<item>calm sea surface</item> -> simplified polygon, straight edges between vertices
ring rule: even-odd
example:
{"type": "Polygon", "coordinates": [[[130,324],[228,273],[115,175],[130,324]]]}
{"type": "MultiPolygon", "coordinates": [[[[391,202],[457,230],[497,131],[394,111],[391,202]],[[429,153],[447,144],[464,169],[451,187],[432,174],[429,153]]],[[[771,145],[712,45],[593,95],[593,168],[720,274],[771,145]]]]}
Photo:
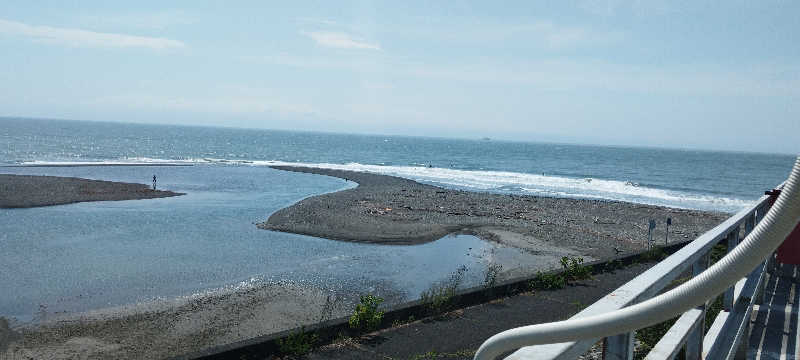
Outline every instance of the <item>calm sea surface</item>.
{"type": "Polygon", "coordinates": [[[38,310],[75,312],[273,281],[307,282],[333,291],[378,292],[398,300],[411,299],[435,282],[446,278],[462,265],[468,266],[467,285],[479,283],[489,262],[501,263],[507,268],[541,264],[541,259],[466,236],[452,236],[421,246],[386,246],[348,243],[260,230],[253,223],[265,220],[273,212],[303,198],[352,186],[340,179],[272,170],[267,165],[291,164],[355,170],[394,175],[441,186],[477,191],[616,200],[697,209],[735,212],[787,177],[794,158],[788,155],[716,152],[451,139],[359,135],[0,118],[0,165],[38,165],[94,163],[181,163],[193,166],[37,167],[2,167],[0,173],[55,175],[145,183],[156,173],[160,187],[188,193],[180,197],[153,200],[87,203],[29,209],[0,210],[0,315],[29,321],[38,310]]]}

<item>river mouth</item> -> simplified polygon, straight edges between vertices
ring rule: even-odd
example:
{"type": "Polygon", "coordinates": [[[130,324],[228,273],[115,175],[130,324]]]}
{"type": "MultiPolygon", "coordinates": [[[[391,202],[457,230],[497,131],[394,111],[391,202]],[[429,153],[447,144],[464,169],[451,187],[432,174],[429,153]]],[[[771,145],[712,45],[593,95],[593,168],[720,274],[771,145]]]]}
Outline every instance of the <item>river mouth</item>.
{"type": "Polygon", "coordinates": [[[30,209],[1,209],[0,224],[4,231],[0,238],[4,250],[0,255],[0,288],[13,290],[0,297],[0,316],[15,319],[15,323],[28,323],[47,316],[72,314],[200,294],[227,292],[234,285],[252,281],[266,283],[288,281],[339,293],[377,293],[396,303],[417,299],[420,293],[464,267],[469,269],[464,276],[463,287],[481,284],[489,264],[499,264],[506,271],[521,267],[554,266],[552,262],[542,263],[543,258],[469,235],[452,234],[430,243],[411,246],[391,246],[351,243],[257,229],[253,224],[265,219],[273,212],[306,197],[353,187],[353,183],[334,178],[273,170],[265,167],[199,165],[190,167],[69,167],[5,168],[4,173],[61,176],[144,183],[156,172],[161,188],[188,193],[177,198],[82,203],[30,209]]]}

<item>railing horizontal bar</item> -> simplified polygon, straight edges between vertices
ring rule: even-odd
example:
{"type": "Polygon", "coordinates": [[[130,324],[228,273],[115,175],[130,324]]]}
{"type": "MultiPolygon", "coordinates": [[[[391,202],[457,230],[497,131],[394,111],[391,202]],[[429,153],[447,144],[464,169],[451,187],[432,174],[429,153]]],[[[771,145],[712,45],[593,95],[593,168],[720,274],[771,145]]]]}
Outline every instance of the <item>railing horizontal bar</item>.
{"type": "Polygon", "coordinates": [[[592,340],[584,340],[572,342],[549,344],[526,347],[519,349],[504,359],[508,360],[551,359],[553,360],[560,359],[574,359],[584,354],[596,343],[601,339],[594,339],[592,340]]]}
{"type": "MultiPolygon", "coordinates": [[[[700,236],[667,258],[599,300],[574,316],[572,318],[588,316],[610,312],[645,300],[657,294],[682,273],[708,252],[732,231],[740,226],[756,209],[768,206],[770,197],[765,195],[760,198],[756,203],[732,216],[720,224],[700,236]]],[[[507,359],[553,359],[566,358],[581,355],[587,351],[596,341],[578,341],[572,342],[525,347],[510,355],[507,359]]]]}
{"type": "Polygon", "coordinates": [[[725,323],[730,315],[730,313],[725,311],[720,311],[709,328],[704,338],[703,345],[703,359],[708,359],[708,354],[723,330],[725,323]]]}
{"type": "Polygon", "coordinates": [[[765,264],[763,263],[753,270],[748,276],[743,284],[739,293],[735,298],[734,306],[730,312],[720,312],[720,313],[704,339],[704,358],[713,359],[732,359],[737,351],[739,344],[745,335],[748,323],[750,318],[757,293],[765,280],[766,275],[765,264]]]}
{"type": "Polygon", "coordinates": [[[671,360],[679,353],[683,345],[685,344],[692,329],[699,325],[704,315],[703,309],[693,309],[684,313],[674,324],[646,356],[645,360],[671,360]]]}
{"type": "Polygon", "coordinates": [[[734,288],[733,297],[733,303],[735,304],[738,302],[742,295],[745,285],[747,282],[747,278],[743,278],[736,283],[733,288],[734,288]]]}

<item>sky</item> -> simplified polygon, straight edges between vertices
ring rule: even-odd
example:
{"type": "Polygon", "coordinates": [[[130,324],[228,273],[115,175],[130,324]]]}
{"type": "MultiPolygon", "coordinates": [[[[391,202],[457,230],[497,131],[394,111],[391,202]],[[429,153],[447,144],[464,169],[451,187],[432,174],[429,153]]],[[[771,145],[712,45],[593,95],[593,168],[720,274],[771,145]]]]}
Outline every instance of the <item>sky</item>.
{"type": "Polygon", "coordinates": [[[197,125],[355,133],[515,140],[788,153],[800,153],[800,1],[642,1],[602,0],[537,2],[391,1],[252,2],[160,1],[11,1],[0,2],[0,116],[197,125]]]}

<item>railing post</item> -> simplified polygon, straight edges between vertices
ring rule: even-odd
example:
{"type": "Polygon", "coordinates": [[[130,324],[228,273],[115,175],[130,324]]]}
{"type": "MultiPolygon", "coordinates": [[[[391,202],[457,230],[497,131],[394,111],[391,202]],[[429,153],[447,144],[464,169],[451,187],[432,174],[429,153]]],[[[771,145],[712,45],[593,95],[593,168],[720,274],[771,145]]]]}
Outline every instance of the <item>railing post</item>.
{"type": "Polygon", "coordinates": [[[633,358],[634,344],[635,332],[632,332],[604,338],[603,360],[632,360],[633,358]]]}
{"type": "MultiPolygon", "coordinates": [[[[740,227],[737,226],[732,232],[728,234],[727,239],[727,252],[728,254],[732,252],[739,242],[739,235],[740,227]]],[[[723,307],[725,311],[730,312],[733,307],[734,290],[735,284],[726,290],[724,294],[723,307]]]]}
{"type": "MultiPolygon", "coordinates": [[[[690,331],[687,340],[685,347],[686,360],[700,360],[703,352],[703,344],[705,328],[705,319],[706,305],[703,304],[697,308],[702,309],[703,313],[700,320],[695,328],[690,331]]],[[[702,272],[706,270],[709,264],[709,254],[706,254],[698,260],[694,265],[693,263],[692,272],[693,276],[697,276],[702,272]]]]}
{"type": "Polygon", "coordinates": [[[754,212],[748,216],[746,221],[745,222],[745,231],[744,235],[745,237],[751,233],[755,226],[755,219],[756,213],[754,212]]]}
{"type": "Polygon", "coordinates": [[[756,211],[756,224],[760,222],[766,214],[771,207],[771,206],[766,204],[763,206],[759,207],[756,211]]]}

